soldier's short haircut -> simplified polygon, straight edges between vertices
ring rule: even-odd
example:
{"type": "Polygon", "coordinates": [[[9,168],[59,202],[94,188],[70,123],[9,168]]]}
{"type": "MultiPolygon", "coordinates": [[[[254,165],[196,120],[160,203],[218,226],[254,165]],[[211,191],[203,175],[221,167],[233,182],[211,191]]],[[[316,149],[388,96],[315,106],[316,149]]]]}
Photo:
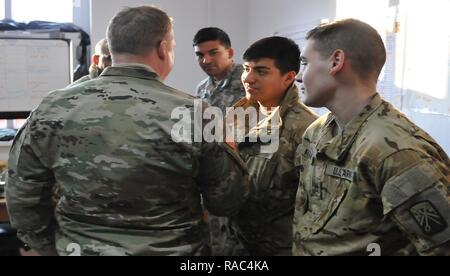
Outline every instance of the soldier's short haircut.
{"type": "Polygon", "coordinates": [[[226,48],[230,48],[231,46],[231,41],[228,34],[226,32],[219,28],[215,27],[207,27],[209,28],[204,28],[199,30],[194,37],[193,42],[193,46],[196,46],[202,43],[210,41],[218,41],[226,48]]]}
{"type": "Polygon", "coordinates": [[[97,55],[108,55],[110,53],[107,41],[107,39],[103,38],[97,43],[94,50],[94,54],[97,55]]]}
{"type": "Polygon", "coordinates": [[[172,28],[172,19],[163,11],[156,7],[147,5],[143,6],[130,8],[130,7],[125,8],[114,16],[109,23],[107,30],[107,37],[110,50],[112,54],[125,54],[144,55],[148,53],[152,50],[158,47],[172,28]]]}
{"type": "Polygon", "coordinates": [[[243,55],[243,59],[248,62],[249,61],[256,61],[262,58],[269,58],[274,60],[276,66],[283,75],[291,71],[299,72],[300,66],[300,50],[298,45],[292,40],[288,38],[276,36],[261,39],[250,46],[243,55]]]}
{"type": "Polygon", "coordinates": [[[374,28],[364,22],[354,19],[345,19],[317,27],[308,32],[306,39],[313,40],[315,49],[320,53],[322,57],[327,58],[331,56],[338,48],[344,51],[354,70],[361,78],[378,78],[386,61],[386,50],[382,38],[374,28]]]}

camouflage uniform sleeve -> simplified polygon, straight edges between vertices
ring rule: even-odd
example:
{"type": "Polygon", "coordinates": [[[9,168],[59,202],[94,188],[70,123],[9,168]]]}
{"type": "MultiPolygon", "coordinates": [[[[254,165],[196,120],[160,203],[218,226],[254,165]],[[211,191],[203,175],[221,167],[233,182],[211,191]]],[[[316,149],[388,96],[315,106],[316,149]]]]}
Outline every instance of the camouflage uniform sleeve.
{"type": "Polygon", "coordinates": [[[434,160],[427,156],[423,156],[414,150],[405,150],[396,153],[385,159],[378,171],[378,182],[383,186],[381,193],[383,204],[384,214],[390,216],[411,241],[421,255],[450,255],[450,182],[450,175],[446,172],[445,165],[439,167],[442,161],[434,160]]]}
{"type": "Polygon", "coordinates": [[[85,82],[91,80],[91,79],[90,75],[86,75],[88,76],[85,76],[79,79],[68,86],[68,88],[69,88],[73,87],[77,85],[85,82]]]}
{"type": "MultiPolygon", "coordinates": [[[[52,198],[53,185],[55,181],[52,173],[40,160],[40,154],[33,144],[32,117],[31,117],[24,126],[18,133],[13,143],[10,153],[8,165],[8,175],[6,187],[6,200],[12,226],[18,230],[18,237],[32,248],[42,254],[52,254],[49,252],[54,252],[54,210],[52,198]]],[[[46,139],[41,137],[38,139],[46,139]]]]}
{"type": "Polygon", "coordinates": [[[197,85],[195,95],[196,97],[201,98],[202,94],[203,86],[204,86],[204,82],[203,81],[197,85]]]}
{"type": "Polygon", "coordinates": [[[224,217],[231,217],[237,214],[247,198],[249,186],[249,180],[247,171],[244,163],[237,153],[232,150],[228,145],[221,143],[204,143],[202,147],[202,155],[200,159],[200,167],[198,179],[201,188],[205,206],[213,215],[224,217]]]}

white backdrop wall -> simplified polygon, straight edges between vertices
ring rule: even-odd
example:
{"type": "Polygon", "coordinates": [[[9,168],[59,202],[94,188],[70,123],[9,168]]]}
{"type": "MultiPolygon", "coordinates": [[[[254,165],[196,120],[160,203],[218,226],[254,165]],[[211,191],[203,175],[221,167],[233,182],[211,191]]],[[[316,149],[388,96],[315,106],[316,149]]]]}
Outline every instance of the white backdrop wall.
{"type": "Polygon", "coordinates": [[[167,80],[168,84],[176,88],[192,94],[197,84],[206,77],[197,64],[192,45],[192,39],[196,32],[201,28],[209,26],[216,26],[225,30],[230,36],[236,52],[236,61],[240,62],[242,53],[247,45],[248,38],[247,25],[247,15],[248,13],[246,1],[238,0],[229,0],[225,1],[211,0],[155,0],[151,1],[137,0],[91,0],[91,36],[93,43],[104,37],[108,23],[114,14],[126,6],[135,6],[152,4],[157,6],[166,11],[170,16],[174,18],[175,26],[174,24],[176,43],[176,57],[174,70],[167,80]]]}
{"type": "Polygon", "coordinates": [[[313,23],[317,24],[319,22],[323,19],[334,19],[336,15],[336,0],[252,0],[248,0],[249,6],[249,14],[248,18],[249,32],[249,41],[254,41],[261,38],[272,35],[276,32],[287,27],[296,27],[300,25],[307,25],[313,23]]]}
{"type": "Polygon", "coordinates": [[[153,4],[165,10],[175,21],[175,35],[177,43],[175,67],[166,83],[191,94],[199,81],[206,77],[198,66],[192,49],[192,38],[200,28],[208,26],[216,26],[222,28],[230,35],[235,52],[235,62],[242,62],[242,54],[251,43],[263,37],[270,36],[281,29],[287,27],[294,27],[305,23],[318,22],[322,19],[327,18],[333,19],[336,14],[336,7],[335,0],[225,0],[155,0],[151,1],[137,0],[91,0],[91,38],[94,43],[105,36],[106,26],[113,15],[123,7],[153,4]]]}

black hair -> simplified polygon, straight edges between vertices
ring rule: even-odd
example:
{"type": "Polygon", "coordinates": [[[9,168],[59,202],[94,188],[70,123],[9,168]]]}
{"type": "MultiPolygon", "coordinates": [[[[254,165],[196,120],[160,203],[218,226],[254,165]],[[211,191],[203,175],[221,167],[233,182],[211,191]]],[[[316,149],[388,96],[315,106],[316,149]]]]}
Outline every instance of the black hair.
{"type": "Polygon", "coordinates": [[[204,28],[198,31],[193,40],[193,46],[196,46],[202,43],[210,41],[214,41],[218,40],[224,47],[229,48],[231,47],[231,41],[227,33],[223,31],[223,30],[216,27],[207,27],[209,28],[204,28]]]}
{"type": "Polygon", "coordinates": [[[282,74],[285,74],[291,71],[299,72],[300,68],[300,50],[298,45],[292,40],[288,38],[276,36],[268,37],[260,40],[251,45],[246,51],[243,56],[244,61],[254,61],[258,60],[262,58],[270,58],[275,60],[275,64],[282,74]]]}

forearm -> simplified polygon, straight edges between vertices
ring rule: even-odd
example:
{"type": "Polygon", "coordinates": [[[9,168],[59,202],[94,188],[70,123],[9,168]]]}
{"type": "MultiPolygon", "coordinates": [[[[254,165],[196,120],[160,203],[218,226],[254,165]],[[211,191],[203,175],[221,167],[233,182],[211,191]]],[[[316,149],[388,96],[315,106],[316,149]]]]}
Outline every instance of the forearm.
{"type": "Polygon", "coordinates": [[[413,151],[403,151],[386,160],[384,164],[384,172],[379,174],[385,176],[383,189],[381,195],[383,201],[384,213],[390,215],[393,220],[409,239],[416,248],[418,253],[424,255],[446,255],[450,254],[449,250],[450,234],[450,204],[448,175],[441,171],[437,165],[436,161],[431,158],[424,158],[413,151]]]}
{"type": "Polygon", "coordinates": [[[11,224],[18,232],[18,237],[25,243],[32,248],[38,251],[44,248],[54,246],[54,231],[55,227],[54,210],[51,198],[51,189],[45,187],[45,185],[40,185],[35,183],[25,182],[9,177],[7,185],[6,194],[7,203],[11,224]]]}

